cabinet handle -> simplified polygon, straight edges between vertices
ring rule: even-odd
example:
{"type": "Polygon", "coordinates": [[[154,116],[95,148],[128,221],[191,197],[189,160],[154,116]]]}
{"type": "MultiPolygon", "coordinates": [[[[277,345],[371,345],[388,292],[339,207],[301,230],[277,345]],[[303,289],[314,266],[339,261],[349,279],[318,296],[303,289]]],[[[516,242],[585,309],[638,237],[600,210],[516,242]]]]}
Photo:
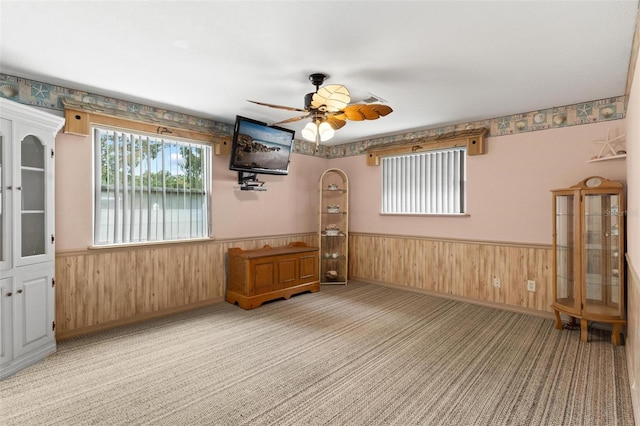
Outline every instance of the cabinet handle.
{"type": "Polygon", "coordinates": [[[20,186],[16,187],[16,189],[17,190],[21,191],[23,189],[21,188],[23,187],[20,186]]]}
{"type": "Polygon", "coordinates": [[[11,190],[14,188],[11,186],[7,186],[6,188],[7,190],[11,190]]]}
{"type": "Polygon", "coordinates": [[[18,292],[16,293],[20,294],[24,291],[21,289],[20,289],[16,291],[18,292]]]}
{"type": "Polygon", "coordinates": [[[8,292],[6,295],[6,297],[10,297],[14,294],[12,292],[8,292]]]}

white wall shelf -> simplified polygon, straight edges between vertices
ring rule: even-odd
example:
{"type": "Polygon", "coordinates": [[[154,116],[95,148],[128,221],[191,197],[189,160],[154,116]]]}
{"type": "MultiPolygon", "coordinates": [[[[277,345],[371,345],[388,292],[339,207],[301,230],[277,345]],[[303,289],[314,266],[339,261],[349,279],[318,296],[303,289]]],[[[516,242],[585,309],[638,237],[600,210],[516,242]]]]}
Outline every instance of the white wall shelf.
{"type": "Polygon", "coordinates": [[[626,158],[627,154],[621,154],[619,155],[615,155],[597,158],[592,159],[588,161],[589,163],[605,161],[620,159],[622,159],[626,158]]]}

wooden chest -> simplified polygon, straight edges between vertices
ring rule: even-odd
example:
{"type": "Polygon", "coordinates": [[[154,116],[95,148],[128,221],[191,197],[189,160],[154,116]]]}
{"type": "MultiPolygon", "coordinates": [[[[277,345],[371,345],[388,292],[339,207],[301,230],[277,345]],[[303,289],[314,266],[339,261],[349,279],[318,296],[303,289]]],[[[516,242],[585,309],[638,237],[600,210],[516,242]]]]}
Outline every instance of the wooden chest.
{"type": "Polygon", "coordinates": [[[226,300],[231,304],[237,303],[241,308],[252,309],[260,306],[263,302],[281,298],[287,299],[295,294],[308,291],[317,292],[320,287],[318,275],[318,248],[308,246],[301,242],[292,242],[288,246],[273,248],[267,245],[260,249],[246,251],[239,248],[232,248],[228,249],[229,261],[229,276],[226,300]]]}

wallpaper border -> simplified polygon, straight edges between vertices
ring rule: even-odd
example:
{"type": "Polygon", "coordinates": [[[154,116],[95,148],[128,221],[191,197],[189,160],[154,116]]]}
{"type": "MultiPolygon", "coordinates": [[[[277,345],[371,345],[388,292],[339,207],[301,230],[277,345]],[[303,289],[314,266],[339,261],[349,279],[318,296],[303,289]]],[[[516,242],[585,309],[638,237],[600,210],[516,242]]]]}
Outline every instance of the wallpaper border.
{"type": "MultiPolygon", "coordinates": [[[[328,158],[336,158],[365,154],[367,149],[372,146],[408,140],[421,137],[436,136],[453,131],[468,130],[484,127],[489,129],[488,137],[508,135],[613,120],[624,119],[626,112],[626,96],[620,96],[521,113],[477,121],[415,131],[332,146],[321,145],[316,153],[315,143],[296,139],[292,151],[299,154],[328,158]]],[[[59,111],[64,111],[62,100],[66,98],[82,103],[89,109],[96,111],[112,111],[128,119],[178,127],[201,132],[210,132],[220,136],[230,136],[233,131],[233,123],[223,123],[199,117],[73,89],[42,82],[0,73],[0,96],[19,103],[59,111]]]]}

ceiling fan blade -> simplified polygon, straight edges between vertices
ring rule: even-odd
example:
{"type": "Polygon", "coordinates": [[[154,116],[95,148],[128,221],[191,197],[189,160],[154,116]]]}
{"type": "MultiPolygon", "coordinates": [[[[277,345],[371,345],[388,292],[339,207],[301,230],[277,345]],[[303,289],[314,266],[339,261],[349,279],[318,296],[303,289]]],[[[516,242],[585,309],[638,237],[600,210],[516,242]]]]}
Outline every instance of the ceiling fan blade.
{"type": "Polygon", "coordinates": [[[370,120],[374,120],[382,116],[386,116],[393,111],[389,106],[381,104],[356,104],[352,105],[348,105],[343,111],[347,119],[354,121],[370,120]]]}
{"type": "Polygon", "coordinates": [[[334,130],[337,130],[343,127],[346,123],[345,118],[339,118],[339,116],[329,116],[325,119],[334,130]]]}
{"type": "Polygon", "coordinates": [[[338,112],[328,113],[327,114],[328,116],[341,121],[347,120],[347,117],[344,111],[336,111],[338,112]]]}
{"type": "Polygon", "coordinates": [[[271,104],[255,101],[249,100],[247,101],[249,102],[263,106],[280,109],[292,111],[302,112],[306,112],[308,110],[297,108],[271,104]]]}
{"type": "Polygon", "coordinates": [[[319,88],[317,92],[313,94],[311,105],[315,108],[320,109],[324,106],[324,110],[331,112],[339,111],[347,106],[351,99],[348,89],[342,85],[328,85],[321,88],[319,88]]]}
{"type": "Polygon", "coordinates": [[[291,118],[281,121],[272,124],[275,125],[288,123],[295,122],[308,118],[313,114],[309,113],[308,114],[291,118]]]}

